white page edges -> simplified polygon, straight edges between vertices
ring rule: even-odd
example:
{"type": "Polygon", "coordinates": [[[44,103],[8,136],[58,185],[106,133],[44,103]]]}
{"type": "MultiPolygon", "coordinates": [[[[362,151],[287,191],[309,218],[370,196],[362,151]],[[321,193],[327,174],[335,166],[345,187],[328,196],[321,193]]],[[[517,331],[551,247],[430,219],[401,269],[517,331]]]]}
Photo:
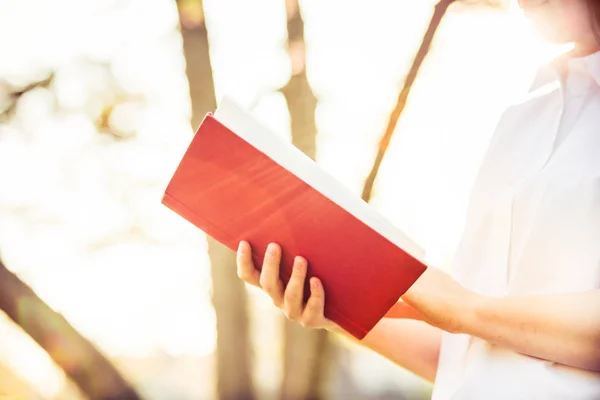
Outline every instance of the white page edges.
{"type": "Polygon", "coordinates": [[[265,154],[278,164],[292,173],[390,241],[418,260],[425,264],[425,253],[423,249],[369,205],[324,170],[315,162],[290,143],[285,142],[228,96],[224,96],[219,103],[214,115],[216,119],[244,140],[265,154]]]}

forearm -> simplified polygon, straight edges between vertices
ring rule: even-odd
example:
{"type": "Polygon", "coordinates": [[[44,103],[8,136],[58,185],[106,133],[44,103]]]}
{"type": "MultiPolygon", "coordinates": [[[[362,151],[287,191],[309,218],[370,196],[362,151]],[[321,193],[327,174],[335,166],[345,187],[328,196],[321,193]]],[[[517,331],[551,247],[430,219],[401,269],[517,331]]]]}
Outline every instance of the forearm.
{"type": "Polygon", "coordinates": [[[563,295],[486,297],[476,304],[473,311],[461,330],[465,333],[481,338],[495,344],[507,347],[521,353],[571,366],[600,372],[600,290],[583,293],[563,295]]]}
{"type": "MultiPolygon", "coordinates": [[[[402,367],[427,380],[432,382],[435,378],[438,362],[441,340],[441,330],[420,321],[404,319],[390,319],[384,318],[375,326],[367,336],[358,343],[372,350],[402,367]]],[[[350,338],[351,336],[338,328],[333,330],[350,338]]]]}

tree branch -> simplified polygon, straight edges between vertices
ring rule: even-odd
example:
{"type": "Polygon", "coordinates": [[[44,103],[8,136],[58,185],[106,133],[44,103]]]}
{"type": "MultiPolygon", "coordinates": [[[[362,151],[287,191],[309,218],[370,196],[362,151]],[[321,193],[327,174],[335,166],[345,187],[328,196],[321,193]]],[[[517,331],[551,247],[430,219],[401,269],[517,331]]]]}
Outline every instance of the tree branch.
{"type": "Polygon", "coordinates": [[[380,142],[378,152],[372,168],[366,180],[363,188],[362,197],[364,201],[369,202],[371,197],[374,184],[380,167],[390,142],[398,121],[404,110],[410,93],[419,71],[429,51],[436,32],[440,24],[450,5],[457,0],[440,0],[435,8],[429,24],[415,58],[406,78],[394,109],[391,114],[385,131],[380,142]]]}
{"type": "Polygon", "coordinates": [[[90,342],[76,331],[65,318],[53,310],[37,296],[31,288],[6,268],[0,258],[0,309],[4,312],[45,350],[56,364],[63,370],[90,400],[139,400],[140,396],[103,354],[98,351],[90,342]]]}

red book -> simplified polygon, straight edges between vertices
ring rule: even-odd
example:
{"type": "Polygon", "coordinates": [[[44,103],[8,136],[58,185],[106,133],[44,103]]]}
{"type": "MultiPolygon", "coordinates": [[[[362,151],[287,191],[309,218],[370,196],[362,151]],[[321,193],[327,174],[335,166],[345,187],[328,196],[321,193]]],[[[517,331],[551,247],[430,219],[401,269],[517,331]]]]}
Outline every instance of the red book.
{"type": "Polygon", "coordinates": [[[214,115],[207,114],[197,131],[165,191],[163,204],[232,250],[236,250],[240,240],[247,240],[252,246],[256,267],[260,268],[266,247],[271,242],[278,243],[282,249],[281,279],[288,282],[294,257],[299,254],[308,260],[308,275],[320,277],[326,293],[325,315],[358,339],[362,339],[427,268],[423,260],[423,251],[405,235],[291,144],[278,137],[229,98],[223,98],[214,115]]]}

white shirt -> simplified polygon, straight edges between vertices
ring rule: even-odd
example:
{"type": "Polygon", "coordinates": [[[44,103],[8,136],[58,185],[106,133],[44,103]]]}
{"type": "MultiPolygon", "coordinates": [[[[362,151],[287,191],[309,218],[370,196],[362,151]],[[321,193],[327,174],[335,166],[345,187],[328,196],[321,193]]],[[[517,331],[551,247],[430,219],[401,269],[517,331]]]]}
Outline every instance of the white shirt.
{"type": "MultiPolygon", "coordinates": [[[[451,269],[452,275],[470,290],[487,295],[521,295],[569,293],[600,289],[600,52],[587,57],[565,61],[562,66],[552,65],[541,70],[534,87],[525,100],[510,107],[504,114],[492,138],[473,188],[463,236],[451,269]]],[[[467,335],[454,335],[444,333],[437,376],[432,400],[500,399],[504,400],[529,399],[551,400],[555,399],[600,400],[600,374],[569,367],[523,355],[467,335]]]]}

